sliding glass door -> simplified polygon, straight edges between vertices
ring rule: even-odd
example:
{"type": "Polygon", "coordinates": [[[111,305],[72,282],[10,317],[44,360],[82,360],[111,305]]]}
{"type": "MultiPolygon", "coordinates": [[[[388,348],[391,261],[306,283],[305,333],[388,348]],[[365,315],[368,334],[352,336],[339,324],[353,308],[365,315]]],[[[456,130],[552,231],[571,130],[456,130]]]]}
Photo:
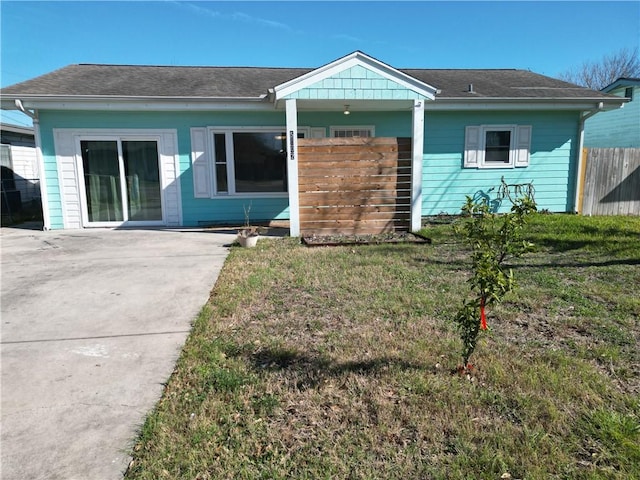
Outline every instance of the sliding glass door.
{"type": "Polygon", "coordinates": [[[84,179],[84,198],[86,209],[86,218],[88,223],[95,226],[129,223],[163,223],[158,148],[156,140],[131,140],[115,139],[113,140],[81,140],[80,144],[84,179]]]}
{"type": "Polygon", "coordinates": [[[128,220],[133,221],[162,221],[162,216],[160,180],[157,141],[122,141],[122,151],[128,198],[128,220]]]}

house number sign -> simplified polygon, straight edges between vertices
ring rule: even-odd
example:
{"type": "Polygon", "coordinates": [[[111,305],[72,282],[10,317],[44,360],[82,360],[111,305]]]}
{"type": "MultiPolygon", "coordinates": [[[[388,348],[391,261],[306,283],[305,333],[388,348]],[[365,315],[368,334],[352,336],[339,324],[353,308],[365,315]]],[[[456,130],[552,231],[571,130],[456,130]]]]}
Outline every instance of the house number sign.
{"type": "Polygon", "coordinates": [[[289,152],[290,160],[295,160],[294,140],[295,139],[294,132],[293,130],[290,130],[289,135],[289,152]]]}

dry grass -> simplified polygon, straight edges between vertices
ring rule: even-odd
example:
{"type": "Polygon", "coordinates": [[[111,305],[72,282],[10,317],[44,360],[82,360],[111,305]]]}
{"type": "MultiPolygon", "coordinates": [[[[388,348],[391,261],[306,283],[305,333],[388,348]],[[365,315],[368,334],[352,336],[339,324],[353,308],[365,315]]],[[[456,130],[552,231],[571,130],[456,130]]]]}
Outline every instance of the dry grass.
{"type": "Polygon", "coordinates": [[[304,248],[291,239],[260,243],[256,250],[233,249],[206,308],[199,317],[162,399],[144,424],[127,479],[171,478],[214,479],[226,478],[495,479],[508,472],[514,478],[640,479],[639,375],[640,303],[640,218],[605,219],[539,215],[529,232],[539,251],[512,264],[521,288],[489,316],[491,330],[483,337],[472,361],[477,365],[471,378],[452,374],[459,361],[459,341],[450,319],[468,290],[468,256],[447,225],[431,225],[426,232],[434,238],[433,245],[383,245],[350,247],[304,248]]]}

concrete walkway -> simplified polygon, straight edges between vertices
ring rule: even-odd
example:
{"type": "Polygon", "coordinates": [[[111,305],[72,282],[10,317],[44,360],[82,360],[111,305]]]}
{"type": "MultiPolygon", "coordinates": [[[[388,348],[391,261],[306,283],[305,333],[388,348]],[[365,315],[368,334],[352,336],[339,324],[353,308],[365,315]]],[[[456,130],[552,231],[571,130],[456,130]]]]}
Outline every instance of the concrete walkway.
{"type": "Polygon", "coordinates": [[[169,378],[192,321],[206,301],[226,257],[235,235],[192,230],[91,230],[47,232],[3,228],[1,235],[1,452],[0,475],[3,480],[20,479],[108,480],[121,478],[130,460],[128,452],[146,415],[161,396],[163,384],[169,378]]]}

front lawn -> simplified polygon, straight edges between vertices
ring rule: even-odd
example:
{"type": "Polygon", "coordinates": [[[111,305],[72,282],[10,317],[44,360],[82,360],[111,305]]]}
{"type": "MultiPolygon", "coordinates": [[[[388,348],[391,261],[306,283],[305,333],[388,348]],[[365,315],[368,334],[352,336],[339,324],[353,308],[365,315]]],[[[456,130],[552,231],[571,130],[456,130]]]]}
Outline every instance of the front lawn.
{"type": "Polygon", "coordinates": [[[450,319],[468,293],[469,260],[467,251],[447,223],[433,223],[422,232],[433,238],[433,245],[406,244],[307,248],[290,239],[259,242],[257,249],[233,248],[207,305],[199,316],[162,398],[142,428],[127,479],[499,479],[623,479],[640,478],[640,218],[591,218],[563,215],[535,215],[528,231],[538,250],[511,263],[519,286],[500,307],[488,312],[489,331],[483,334],[472,360],[475,366],[470,376],[453,373],[460,362],[460,341],[450,319]]]}

